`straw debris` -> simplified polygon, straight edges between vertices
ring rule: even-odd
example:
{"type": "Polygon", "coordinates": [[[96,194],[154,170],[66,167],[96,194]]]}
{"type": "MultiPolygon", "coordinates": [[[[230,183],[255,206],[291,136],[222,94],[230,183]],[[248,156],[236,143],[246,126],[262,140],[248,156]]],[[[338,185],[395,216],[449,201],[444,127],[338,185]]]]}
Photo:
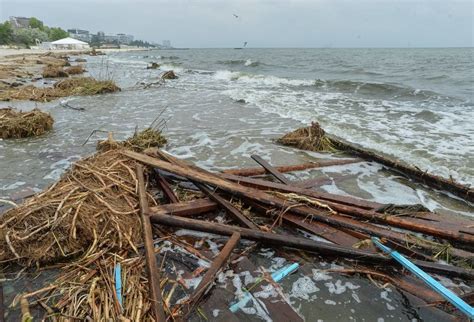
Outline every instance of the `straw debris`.
{"type": "Polygon", "coordinates": [[[140,132],[135,132],[133,136],[124,141],[120,142],[115,140],[113,137],[112,131],[108,133],[108,139],[98,142],[96,149],[102,152],[121,148],[125,148],[133,150],[137,152],[143,151],[149,148],[160,148],[164,146],[167,142],[166,138],[162,134],[161,130],[150,127],[140,132]]]}
{"type": "Polygon", "coordinates": [[[65,69],[65,73],[66,72],[70,75],[75,75],[82,74],[86,71],[84,67],[81,65],[74,65],[76,66],[72,66],[65,69]]]}
{"type": "Polygon", "coordinates": [[[18,111],[11,108],[0,109],[0,136],[2,139],[15,138],[22,138],[34,136],[38,136],[52,129],[54,121],[50,114],[42,111],[36,108],[31,111],[27,112],[18,111]]]}
{"type": "Polygon", "coordinates": [[[337,151],[331,140],[326,134],[324,130],[321,127],[318,122],[312,122],[310,126],[301,128],[289,133],[278,139],[277,138],[277,143],[288,146],[292,146],[301,149],[318,152],[332,152],[337,151]]]}
{"type": "Polygon", "coordinates": [[[58,66],[48,65],[50,66],[46,66],[43,70],[42,75],[44,78],[56,78],[69,77],[69,75],[62,67],[58,66]]]}
{"type": "Polygon", "coordinates": [[[32,85],[29,85],[0,92],[0,101],[21,100],[30,100],[34,101],[47,102],[61,97],[93,95],[116,92],[122,90],[111,80],[99,80],[89,77],[78,77],[76,78],[65,79],[55,83],[53,87],[47,87],[39,88],[32,85]]]}

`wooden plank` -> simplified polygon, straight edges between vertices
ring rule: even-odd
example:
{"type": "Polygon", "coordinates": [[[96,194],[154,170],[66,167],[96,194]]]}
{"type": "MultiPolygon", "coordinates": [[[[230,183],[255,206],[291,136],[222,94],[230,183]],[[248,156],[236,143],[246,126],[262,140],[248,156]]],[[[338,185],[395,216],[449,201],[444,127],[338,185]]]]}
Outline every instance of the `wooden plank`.
{"type": "MultiPolygon", "coordinates": [[[[299,164],[300,165],[293,165],[279,166],[275,167],[280,173],[284,173],[297,171],[301,171],[309,169],[324,167],[349,164],[361,162],[361,159],[345,159],[341,160],[337,159],[335,160],[323,160],[315,162],[299,164]]],[[[229,174],[237,175],[246,177],[251,176],[262,175],[267,172],[263,169],[259,167],[257,168],[253,168],[231,169],[222,171],[222,173],[229,174]]]]}
{"type": "Polygon", "coordinates": [[[219,176],[224,179],[232,181],[244,186],[262,190],[275,190],[288,193],[294,193],[324,200],[336,202],[344,204],[356,206],[365,209],[377,209],[384,205],[383,204],[367,201],[352,197],[335,195],[330,193],[322,192],[302,188],[295,186],[289,186],[279,183],[267,181],[259,179],[238,176],[227,174],[220,174],[219,176]]]}
{"type": "Polygon", "coordinates": [[[158,206],[149,208],[149,214],[164,214],[180,216],[192,216],[214,211],[218,209],[218,204],[215,202],[207,198],[193,200],[186,202],[182,202],[174,204],[165,204],[158,206]]]}
{"type": "Polygon", "coordinates": [[[170,203],[179,203],[179,200],[167,181],[160,173],[156,173],[155,177],[157,183],[170,203]]]}
{"type": "Polygon", "coordinates": [[[160,284],[160,273],[154,252],[154,248],[152,230],[149,216],[146,214],[149,212],[143,171],[143,166],[137,163],[136,170],[138,185],[138,189],[143,238],[144,239],[145,253],[148,272],[149,293],[151,304],[151,308],[156,321],[165,322],[166,318],[163,306],[162,296],[160,284]]]}
{"type": "Polygon", "coordinates": [[[211,199],[220,205],[228,214],[232,216],[232,220],[233,219],[244,226],[251,229],[255,229],[259,230],[258,226],[256,225],[246,217],[229,202],[207,187],[205,185],[195,182],[194,184],[211,199]]]}
{"type": "MultiPolygon", "coordinates": [[[[166,225],[172,227],[177,227],[229,236],[238,231],[244,239],[263,242],[267,244],[279,247],[289,247],[318,253],[323,255],[332,256],[338,256],[368,262],[372,264],[378,264],[383,263],[387,264],[396,263],[389,258],[368,252],[341,246],[285,235],[263,232],[241,227],[227,225],[180,217],[165,215],[155,215],[150,217],[151,222],[166,225]]],[[[464,269],[449,265],[425,262],[426,261],[413,260],[414,263],[427,271],[452,276],[457,276],[467,278],[474,278],[474,270],[468,269],[464,269]]]]}
{"type": "Polygon", "coordinates": [[[212,285],[218,274],[224,266],[230,257],[233,250],[237,245],[240,239],[240,235],[237,231],[231,235],[231,236],[223,248],[214,260],[199,284],[192,294],[190,295],[188,303],[182,315],[183,319],[186,319],[190,313],[194,311],[195,307],[199,304],[199,302],[212,285]]]}
{"type": "Polygon", "coordinates": [[[251,158],[259,164],[269,173],[282,183],[287,185],[291,185],[291,181],[285,177],[285,176],[272,166],[266,161],[259,156],[257,155],[252,155],[251,158]]]}

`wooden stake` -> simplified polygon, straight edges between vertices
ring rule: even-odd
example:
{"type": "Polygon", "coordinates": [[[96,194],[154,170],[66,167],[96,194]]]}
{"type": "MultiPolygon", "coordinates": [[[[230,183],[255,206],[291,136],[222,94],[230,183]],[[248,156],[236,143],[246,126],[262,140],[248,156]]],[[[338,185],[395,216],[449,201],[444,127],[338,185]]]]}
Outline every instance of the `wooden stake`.
{"type": "Polygon", "coordinates": [[[145,249],[145,253],[148,272],[149,293],[151,302],[151,308],[156,321],[161,322],[165,322],[166,318],[163,306],[162,295],[160,285],[160,273],[154,252],[154,248],[152,230],[149,216],[147,215],[149,211],[145,185],[143,170],[143,166],[137,163],[136,170],[138,185],[138,192],[139,198],[141,219],[143,232],[143,237],[145,249]]]}

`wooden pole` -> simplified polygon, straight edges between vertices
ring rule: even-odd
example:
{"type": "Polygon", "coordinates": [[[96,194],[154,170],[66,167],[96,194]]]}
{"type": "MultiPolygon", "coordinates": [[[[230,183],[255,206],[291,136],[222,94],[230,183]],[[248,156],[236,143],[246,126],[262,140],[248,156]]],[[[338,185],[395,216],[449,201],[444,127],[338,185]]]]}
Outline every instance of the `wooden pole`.
{"type": "MultiPolygon", "coordinates": [[[[309,169],[338,165],[342,165],[356,163],[363,161],[360,159],[345,159],[343,160],[324,160],[315,162],[293,165],[279,166],[275,167],[280,173],[284,173],[297,171],[301,171],[309,169]]],[[[237,175],[246,177],[251,176],[263,175],[266,173],[265,169],[259,168],[242,168],[240,169],[231,169],[222,171],[222,173],[237,175]]]]}
{"type": "Polygon", "coordinates": [[[143,166],[137,163],[136,170],[138,185],[138,189],[140,208],[141,220],[142,226],[146,260],[148,271],[149,292],[151,304],[151,307],[155,320],[159,322],[165,322],[166,318],[164,310],[161,290],[160,285],[160,274],[154,252],[154,248],[152,230],[149,216],[147,215],[149,211],[145,185],[143,170],[143,166]]]}
{"type": "Polygon", "coordinates": [[[257,155],[252,155],[251,158],[259,164],[265,169],[265,171],[269,173],[279,181],[284,184],[287,185],[291,185],[291,181],[288,179],[280,172],[259,156],[257,155]]]}
{"type": "Polygon", "coordinates": [[[187,317],[194,309],[199,303],[199,302],[205,293],[210,287],[220,271],[226,263],[230,257],[231,253],[238,243],[240,239],[240,235],[237,231],[231,235],[231,236],[221,251],[214,260],[210,267],[193,293],[190,295],[187,308],[183,313],[183,319],[186,319],[187,317]]]}
{"type": "Polygon", "coordinates": [[[179,203],[179,200],[167,181],[164,177],[159,174],[161,173],[156,173],[156,181],[160,188],[163,192],[166,197],[169,201],[171,203],[179,203]]]}

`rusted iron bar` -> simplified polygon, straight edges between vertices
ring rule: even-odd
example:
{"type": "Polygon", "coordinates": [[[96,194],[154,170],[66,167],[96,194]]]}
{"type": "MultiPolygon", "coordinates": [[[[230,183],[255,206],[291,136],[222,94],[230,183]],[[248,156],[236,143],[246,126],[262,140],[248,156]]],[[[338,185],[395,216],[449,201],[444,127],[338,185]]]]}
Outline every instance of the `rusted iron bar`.
{"type": "Polygon", "coordinates": [[[167,181],[161,174],[157,172],[155,175],[156,181],[162,191],[170,203],[179,203],[179,200],[176,195],[167,181]]]}
{"type": "Polygon", "coordinates": [[[235,182],[240,185],[261,190],[275,190],[288,193],[294,193],[306,196],[339,203],[354,206],[368,210],[380,208],[383,204],[346,196],[341,196],[329,193],[300,188],[296,186],[290,186],[279,183],[258,179],[232,175],[230,174],[219,174],[218,177],[235,182]]]}
{"type": "MultiPolygon", "coordinates": [[[[306,163],[295,165],[279,166],[275,167],[280,173],[284,173],[297,171],[301,171],[309,169],[338,165],[342,165],[356,163],[363,161],[360,159],[345,159],[343,160],[324,160],[316,162],[306,163]]],[[[222,171],[222,173],[237,175],[246,177],[251,176],[262,175],[267,172],[263,169],[259,167],[257,168],[253,168],[231,169],[222,171]]]]}
{"type": "Polygon", "coordinates": [[[231,235],[231,236],[223,248],[214,260],[199,284],[192,294],[190,295],[187,307],[186,308],[182,315],[182,319],[186,319],[188,315],[192,312],[204,295],[206,291],[210,288],[217,275],[226,263],[230,257],[231,253],[238,243],[240,239],[240,235],[237,231],[231,235]]]}
{"type": "MultiPolygon", "coordinates": [[[[195,167],[191,167],[181,166],[153,158],[145,155],[130,151],[121,152],[129,157],[152,166],[180,175],[185,176],[192,180],[217,187],[229,193],[246,199],[250,199],[274,208],[287,209],[290,204],[286,201],[268,194],[262,191],[253,189],[225,180],[217,175],[195,167]]],[[[291,211],[299,215],[306,216],[313,213],[318,214],[314,209],[306,206],[292,208],[291,211]]],[[[443,273],[448,275],[459,274],[463,274],[463,270],[452,266],[446,266],[450,269],[446,269],[443,273]]],[[[333,215],[329,216],[325,216],[319,215],[321,221],[329,223],[328,220],[332,220],[333,215]]],[[[349,225],[344,225],[348,228],[352,228],[349,225]]],[[[468,275],[473,273],[465,273],[468,275]]]]}
{"type": "MultiPolygon", "coordinates": [[[[150,217],[151,222],[173,227],[177,227],[194,230],[229,236],[236,232],[240,233],[242,238],[255,241],[259,241],[271,245],[282,247],[282,246],[304,250],[330,256],[339,256],[376,264],[385,264],[392,263],[391,259],[380,255],[347,247],[314,241],[306,238],[301,238],[285,235],[263,232],[241,227],[227,225],[202,221],[189,218],[180,217],[165,215],[154,215],[150,217]]],[[[474,270],[464,269],[448,265],[427,262],[416,260],[411,260],[418,266],[430,272],[452,276],[456,276],[473,279],[474,277],[474,270]]]]}
{"type": "Polygon", "coordinates": [[[350,152],[358,157],[371,161],[374,161],[384,165],[415,180],[427,185],[433,188],[450,192],[468,201],[473,202],[474,200],[474,189],[467,185],[463,185],[453,180],[452,178],[448,179],[434,175],[415,167],[406,165],[398,160],[389,158],[375,152],[366,149],[333,136],[329,136],[332,142],[338,149],[350,152]]]}
{"type": "Polygon", "coordinates": [[[252,155],[251,158],[259,164],[265,169],[265,171],[269,173],[282,183],[287,185],[291,185],[291,181],[285,177],[285,176],[272,166],[266,161],[259,156],[257,155],[252,155]]]}
{"type": "Polygon", "coordinates": [[[201,214],[213,211],[218,209],[218,204],[208,198],[204,198],[200,199],[192,200],[187,202],[183,202],[172,204],[165,204],[158,206],[149,208],[149,214],[166,214],[180,216],[192,216],[201,214]]]}
{"type": "Polygon", "coordinates": [[[137,164],[136,169],[138,184],[138,193],[139,197],[141,221],[142,225],[146,260],[148,271],[149,293],[151,304],[151,308],[156,321],[161,322],[165,322],[166,318],[164,310],[160,282],[160,273],[154,252],[152,229],[149,216],[146,214],[149,212],[145,184],[143,169],[143,165],[137,164]]]}
{"type": "Polygon", "coordinates": [[[252,229],[259,229],[257,225],[256,225],[246,217],[228,201],[226,200],[210,189],[205,185],[195,182],[193,183],[212,200],[219,204],[227,213],[231,215],[234,220],[246,227],[252,229]]]}

